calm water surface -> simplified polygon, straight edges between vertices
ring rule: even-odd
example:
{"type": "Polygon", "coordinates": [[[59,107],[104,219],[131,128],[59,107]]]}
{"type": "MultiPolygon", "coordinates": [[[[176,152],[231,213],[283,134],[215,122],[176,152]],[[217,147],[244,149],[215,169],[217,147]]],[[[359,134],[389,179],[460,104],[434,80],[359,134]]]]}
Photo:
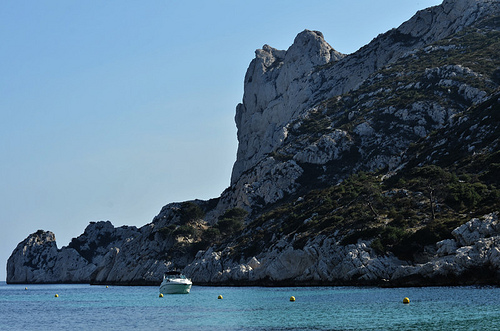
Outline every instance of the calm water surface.
{"type": "Polygon", "coordinates": [[[380,288],[334,287],[272,288],[248,287],[240,288],[230,287],[193,287],[190,295],[166,295],[160,299],[157,287],[128,287],[77,285],[10,285],[0,282],[0,330],[500,330],[500,287],[448,287],[384,289],[380,288]],[[410,297],[410,304],[402,304],[403,297],[410,297]],[[296,299],[295,303],[288,300],[292,294],[296,299]],[[222,300],[216,299],[220,295],[224,296],[222,300]]]}

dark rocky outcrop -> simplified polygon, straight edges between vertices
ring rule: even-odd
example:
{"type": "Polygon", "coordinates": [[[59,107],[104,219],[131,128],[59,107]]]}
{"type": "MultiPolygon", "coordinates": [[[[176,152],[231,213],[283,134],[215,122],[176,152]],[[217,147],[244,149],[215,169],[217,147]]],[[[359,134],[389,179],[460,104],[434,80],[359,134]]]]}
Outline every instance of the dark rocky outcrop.
{"type": "Polygon", "coordinates": [[[55,235],[49,231],[39,230],[32,234],[18,245],[8,260],[7,267],[7,281],[10,283],[88,283],[90,274],[94,271],[94,266],[90,265],[76,250],[66,247],[58,251],[55,239],[55,235]]]}

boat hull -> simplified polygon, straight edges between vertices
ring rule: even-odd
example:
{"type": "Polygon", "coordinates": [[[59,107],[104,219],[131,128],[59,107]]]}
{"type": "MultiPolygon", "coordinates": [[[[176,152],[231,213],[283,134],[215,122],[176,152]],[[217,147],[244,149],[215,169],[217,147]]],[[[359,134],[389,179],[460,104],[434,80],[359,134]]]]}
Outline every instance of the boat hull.
{"type": "Polygon", "coordinates": [[[165,282],[161,284],[160,289],[160,293],[165,294],[186,294],[190,293],[190,290],[192,286],[192,284],[188,283],[166,282],[165,282]]]}

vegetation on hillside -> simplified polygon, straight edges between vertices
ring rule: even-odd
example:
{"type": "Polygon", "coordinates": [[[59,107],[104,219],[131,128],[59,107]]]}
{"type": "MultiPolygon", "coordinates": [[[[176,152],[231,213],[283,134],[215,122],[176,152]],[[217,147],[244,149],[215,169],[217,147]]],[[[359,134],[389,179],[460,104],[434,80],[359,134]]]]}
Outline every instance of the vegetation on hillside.
{"type": "MultiPolygon", "coordinates": [[[[472,28],[407,56],[375,74],[355,91],[329,100],[292,126],[290,141],[298,145],[309,143],[337,128],[351,132],[356,126],[369,118],[375,130],[389,133],[401,120],[382,110],[390,108],[403,109],[416,102],[429,103],[434,102],[455,112],[454,121],[413,144],[405,152],[406,167],[394,174],[385,169],[369,172],[355,172],[337,184],[333,175],[329,181],[328,164],[322,166],[301,164],[304,174],[300,181],[303,189],[298,196],[288,197],[288,201],[274,205],[248,225],[244,236],[238,239],[234,252],[249,258],[280,238],[293,238],[297,249],[313,237],[320,235],[336,236],[341,244],[355,243],[359,239],[370,240],[372,248],[381,253],[391,252],[404,260],[419,260],[437,241],[452,238],[451,231],[472,218],[500,210],[500,154],[498,150],[500,130],[499,93],[495,92],[500,82],[500,31],[493,29],[500,27],[500,21],[496,18],[482,24],[482,29],[472,28]],[[488,101],[473,107],[463,95],[460,83],[492,95],[488,101]],[[444,73],[447,69],[451,72],[450,81],[437,80],[434,72],[444,73]],[[463,69],[462,77],[452,72],[463,69]]],[[[337,174],[361,157],[358,153],[343,156],[343,162],[331,165],[331,172],[337,174]]],[[[274,156],[289,159],[285,149],[276,151],[274,156]]]]}
{"type": "MultiPolygon", "coordinates": [[[[179,224],[171,225],[159,231],[166,237],[174,238],[194,254],[198,249],[230,247],[235,260],[255,256],[281,239],[293,241],[295,248],[303,248],[311,238],[323,235],[337,238],[340,244],[347,245],[362,240],[369,240],[373,249],[382,254],[390,252],[404,260],[419,261],[434,249],[433,245],[440,240],[452,238],[451,230],[471,219],[500,209],[500,91],[500,18],[493,18],[475,27],[469,28],[449,38],[405,56],[396,62],[378,71],[356,90],[324,102],[304,117],[291,123],[286,143],[298,150],[336,130],[344,130],[350,139],[356,139],[353,128],[368,121],[375,131],[386,137],[399,130],[394,137],[409,136],[414,143],[405,146],[401,158],[402,167],[394,172],[386,168],[373,171],[352,170],[352,165],[366,157],[394,153],[391,146],[374,145],[368,156],[356,148],[346,151],[336,160],[323,165],[300,164],[304,172],[299,181],[301,189],[277,203],[249,214],[241,208],[229,209],[212,225],[201,222],[204,212],[198,205],[189,203],[181,207],[179,224]],[[421,103],[423,107],[436,105],[447,112],[446,122],[420,112],[418,120],[395,116],[396,110],[404,110],[415,103],[421,103]],[[480,97],[466,95],[465,89],[491,97],[477,106],[471,101],[480,97]],[[417,120],[425,123],[425,138],[413,130],[417,120]]],[[[286,146],[271,153],[275,160],[283,162],[293,158],[292,148],[286,146]]]]}

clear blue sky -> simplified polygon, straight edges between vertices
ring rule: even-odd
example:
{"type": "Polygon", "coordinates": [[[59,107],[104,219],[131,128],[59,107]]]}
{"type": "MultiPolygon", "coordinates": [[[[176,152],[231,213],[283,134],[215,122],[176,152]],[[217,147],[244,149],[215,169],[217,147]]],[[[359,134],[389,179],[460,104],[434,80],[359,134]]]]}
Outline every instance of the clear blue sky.
{"type": "Polygon", "coordinates": [[[440,0],[268,1],[257,0],[251,1],[130,1],[126,0],[96,1],[43,0],[27,1],[0,1],[0,190],[0,280],[5,280],[5,263],[18,243],[38,229],[54,231],[59,247],[67,245],[72,238],[81,234],[90,220],[110,220],[115,226],[128,225],[141,226],[150,222],[163,205],[171,202],[217,197],[228,186],[237,146],[234,118],[235,107],[242,100],[244,75],[256,49],[268,44],[279,49],[288,49],[296,35],[304,29],[319,30],[335,49],[343,53],[352,53],[383,32],[400,25],[420,9],[439,4],[440,0]]]}

